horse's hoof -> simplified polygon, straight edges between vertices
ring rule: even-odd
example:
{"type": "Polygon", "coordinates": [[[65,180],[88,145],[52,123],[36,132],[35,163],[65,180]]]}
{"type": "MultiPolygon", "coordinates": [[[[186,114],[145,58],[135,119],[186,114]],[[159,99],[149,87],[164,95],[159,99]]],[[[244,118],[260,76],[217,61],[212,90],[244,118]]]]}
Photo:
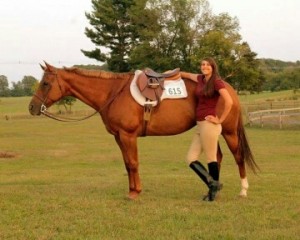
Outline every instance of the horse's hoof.
{"type": "Polygon", "coordinates": [[[137,199],[137,198],[139,195],[139,193],[135,191],[131,191],[130,193],[129,191],[128,198],[129,200],[133,200],[137,199]]]}
{"type": "Polygon", "coordinates": [[[245,198],[247,197],[247,190],[242,189],[239,195],[240,197],[245,198]]]}

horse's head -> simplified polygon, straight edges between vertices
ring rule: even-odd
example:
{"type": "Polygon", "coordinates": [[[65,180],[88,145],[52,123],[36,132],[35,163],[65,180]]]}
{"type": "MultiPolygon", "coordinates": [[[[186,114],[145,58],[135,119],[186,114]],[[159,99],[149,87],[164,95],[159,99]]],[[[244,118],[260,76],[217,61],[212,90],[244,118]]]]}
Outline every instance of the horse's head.
{"type": "Polygon", "coordinates": [[[39,115],[42,113],[43,109],[45,109],[49,107],[54,103],[61,99],[63,96],[63,89],[61,83],[60,77],[58,73],[58,69],[50,65],[45,62],[45,66],[40,65],[44,71],[44,73],[37,90],[32,98],[31,102],[29,104],[29,112],[33,115],[39,115]]]}

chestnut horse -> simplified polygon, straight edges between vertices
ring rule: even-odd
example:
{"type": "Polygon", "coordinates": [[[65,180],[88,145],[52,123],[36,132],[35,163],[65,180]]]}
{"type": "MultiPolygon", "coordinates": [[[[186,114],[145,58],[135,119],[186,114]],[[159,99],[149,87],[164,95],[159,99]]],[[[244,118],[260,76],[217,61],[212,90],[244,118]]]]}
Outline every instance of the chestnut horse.
{"type": "MultiPolygon", "coordinates": [[[[73,96],[85,103],[100,113],[102,119],[108,132],[114,135],[116,141],[122,153],[123,158],[128,175],[129,183],[129,193],[128,197],[132,199],[136,198],[142,190],[139,172],[139,167],[137,143],[137,138],[143,135],[144,108],[132,98],[130,91],[130,84],[134,77],[134,73],[114,73],[102,71],[88,70],[77,68],[56,68],[46,63],[45,66],[40,65],[45,72],[36,92],[33,97],[29,105],[29,110],[32,115],[39,115],[54,103],[66,96],[73,96]]],[[[197,83],[189,79],[184,79],[188,94],[187,98],[181,99],[168,99],[164,100],[157,106],[153,108],[150,120],[147,125],[146,136],[163,136],[179,134],[191,129],[196,124],[195,119],[195,113],[196,99],[194,94],[197,83]]],[[[245,167],[245,162],[255,172],[256,165],[249,147],[245,134],[244,127],[242,122],[241,109],[237,95],[233,88],[226,82],[226,87],[230,94],[233,100],[233,105],[230,113],[227,118],[222,124],[222,134],[238,165],[241,181],[242,189],[239,195],[246,196],[247,194],[248,184],[245,167]]],[[[222,110],[224,102],[219,101],[217,108],[219,114],[222,110]]],[[[218,153],[218,162],[221,163],[222,159],[222,154],[219,146],[218,153]]]]}

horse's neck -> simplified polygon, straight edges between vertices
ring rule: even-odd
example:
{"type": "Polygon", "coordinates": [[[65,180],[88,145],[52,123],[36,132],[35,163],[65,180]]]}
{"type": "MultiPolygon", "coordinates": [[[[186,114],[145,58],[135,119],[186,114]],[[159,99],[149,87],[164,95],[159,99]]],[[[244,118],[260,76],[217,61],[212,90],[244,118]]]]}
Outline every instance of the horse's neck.
{"type": "Polygon", "coordinates": [[[70,87],[69,91],[71,92],[71,95],[88,105],[96,110],[100,110],[101,108],[105,103],[109,97],[111,95],[112,95],[115,90],[113,86],[113,79],[105,79],[90,77],[80,76],[76,76],[76,78],[72,78],[72,80],[68,80],[69,87],[70,87]]]}

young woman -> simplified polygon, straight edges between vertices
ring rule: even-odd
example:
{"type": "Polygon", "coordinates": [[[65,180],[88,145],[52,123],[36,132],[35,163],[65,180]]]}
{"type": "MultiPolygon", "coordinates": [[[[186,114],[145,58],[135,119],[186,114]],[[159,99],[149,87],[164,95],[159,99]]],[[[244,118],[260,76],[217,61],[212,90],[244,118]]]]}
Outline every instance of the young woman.
{"type": "Polygon", "coordinates": [[[219,76],[217,65],[213,58],[206,58],[201,61],[200,69],[202,74],[194,74],[182,72],[182,77],[190,78],[199,83],[196,89],[196,94],[198,101],[196,111],[196,116],[197,124],[196,131],[189,149],[187,156],[187,160],[189,165],[208,187],[209,189],[208,194],[202,199],[206,201],[214,201],[217,193],[221,186],[219,183],[219,170],[217,160],[217,148],[219,135],[221,134],[222,129],[221,124],[226,118],[230,111],[232,104],[232,99],[225,87],[224,83],[219,76]],[[224,99],[225,105],[222,114],[218,117],[216,114],[216,106],[220,97],[224,99]],[[199,155],[204,152],[208,167],[208,172],[206,169],[198,160],[199,155]]]}

